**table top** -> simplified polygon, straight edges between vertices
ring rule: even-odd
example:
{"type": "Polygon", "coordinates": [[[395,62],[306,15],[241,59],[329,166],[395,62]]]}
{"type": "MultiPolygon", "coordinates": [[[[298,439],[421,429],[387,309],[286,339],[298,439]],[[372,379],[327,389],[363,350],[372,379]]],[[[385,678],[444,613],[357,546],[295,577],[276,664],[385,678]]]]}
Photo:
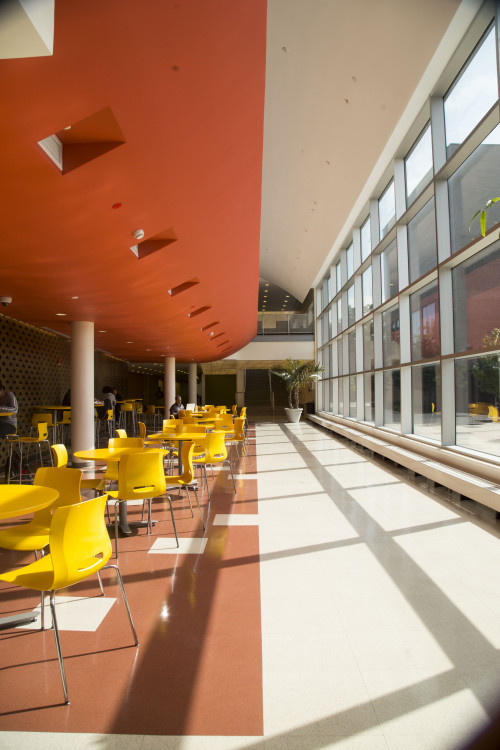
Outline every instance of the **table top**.
{"type": "Polygon", "coordinates": [[[168,441],[201,440],[206,439],[206,433],[172,432],[164,432],[162,433],[158,433],[146,436],[151,440],[158,440],[162,439],[168,441]]]}
{"type": "Polygon", "coordinates": [[[167,454],[168,450],[156,448],[122,447],[114,449],[104,448],[91,449],[78,451],[74,453],[74,457],[84,460],[99,461],[97,460],[108,461],[119,461],[122,456],[133,453],[141,453],[146,451],[156,453],[167,454]]]}
{"type": "Polygon", "coordinates": [[[37,405],[33,408],[37,409],[60,410],[70,410],[72,406],[54,405],[37,405]]]}
{"type": "Polygon", "coordinates": [[[28,485],[7,484],[0,486],[0,518],[5,519],[17,516],[25,515],[43,509],[52,503],[59,495],[58,491],[48,487],[28,485]]]}

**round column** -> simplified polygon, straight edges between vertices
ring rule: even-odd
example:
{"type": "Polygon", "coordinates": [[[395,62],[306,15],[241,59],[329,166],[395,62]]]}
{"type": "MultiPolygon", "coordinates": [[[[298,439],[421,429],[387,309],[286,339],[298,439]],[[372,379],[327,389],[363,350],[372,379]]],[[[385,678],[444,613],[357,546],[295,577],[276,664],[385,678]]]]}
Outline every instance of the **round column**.
{"type": "Polygon", "coordinates": [[[94,419],[94,322],[74,321],[71,324],[71,423],[72,445],[73,451],[93,449],[95,444],[94,419]]]}
{"type": "Polygon", "coordinates": [[[188,403],[192,403],[197,404],[197,363],[189,363],[188,386],[188,403]]]}
{"type": "Polygon", "coordinates": [[[164,414],[165,418],[169,418],[169,410],[175,400],[176,393],[175,392],[175,357],[166,357],[164,367],[164,403],[165,407],[164,414]]]}

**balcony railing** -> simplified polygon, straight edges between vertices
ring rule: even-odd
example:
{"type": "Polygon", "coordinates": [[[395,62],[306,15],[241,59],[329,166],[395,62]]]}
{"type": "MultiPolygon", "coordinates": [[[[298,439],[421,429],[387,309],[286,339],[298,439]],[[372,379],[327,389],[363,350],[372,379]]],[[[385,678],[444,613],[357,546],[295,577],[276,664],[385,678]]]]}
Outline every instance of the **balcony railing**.
{"type": "Polygon", "coordinates": [[[279,335],[292,336],[307,335],[309,336],[314,334],[314,323],[313,316],[308,313],[264,313],[262,312],[258,314],[257,331],[257,336],[263,336],[270,335],[274,336],[279,335]]]}

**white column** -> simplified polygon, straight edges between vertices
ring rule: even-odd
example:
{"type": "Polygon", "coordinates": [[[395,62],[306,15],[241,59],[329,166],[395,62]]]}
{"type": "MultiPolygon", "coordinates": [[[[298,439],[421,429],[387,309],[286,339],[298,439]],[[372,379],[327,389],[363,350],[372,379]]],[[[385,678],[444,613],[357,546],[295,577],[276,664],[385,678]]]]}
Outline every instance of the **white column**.
{"type": "Polygon", "coordinates": [[[93,449],[95,436],[94,429],[94,322],[74,321],[71,325],[71,419],[72,447],[73,451],[93,449]]]}
{"type": "Polygon", "coordinates": [[[189,363],[188,386],[188,403],[197,403],[197,363],[189,363]]]}
{"type": "Polygon", "coordinates": [[[245,370],[239,367],[236,371],[236,386],[235,403],[239,406],[244,406],[245,402],[245,370]]]}
{"type": "Polygon", "coordinates": [[[165,418],[169,418],[169,410],[172,404],[174,403],[176,394],[175,389],[175,357],[166,357],[164,367],[164,400],[165,410],[164,412],[165,418]]]}

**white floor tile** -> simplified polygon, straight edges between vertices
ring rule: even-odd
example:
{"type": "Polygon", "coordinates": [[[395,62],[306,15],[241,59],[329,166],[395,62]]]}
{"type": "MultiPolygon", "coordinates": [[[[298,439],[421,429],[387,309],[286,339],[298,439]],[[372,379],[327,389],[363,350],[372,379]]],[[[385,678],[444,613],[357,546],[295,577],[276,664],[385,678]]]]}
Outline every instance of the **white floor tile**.
{"type": "Polygon", "coordinates": [[[207,538],[179,538],[179,547],[176,546],[175,538],[171,537],[165,538],[160,537],[156,539],[148,553],[155,554],[203,554],[207,543],[207,538]]]}
{"type": "MultiPolygon", "coordinates": [[[[78,597],[56,596],[56,613],[58,628],[62,631],[76,631],[95,632],[106,616],[115,602],[116,598],[97,595],[93,597],[78,597]]],[[[33,609],[38,615],[34,622],[19,626],[19,629],[40,629],[41,623],[40,604],[33,609]]],[[[52,622],[48,595],[45,599],[45,627],[50,627],[52,622]]]]}
{"type": "Polygon", "coordinates": [[[235,513],[233,514],[216,514],[216,515],[213,521],[213,525],[228,526],[252,526],[259,525],[259,514],[239,514],[235,513]]]}

